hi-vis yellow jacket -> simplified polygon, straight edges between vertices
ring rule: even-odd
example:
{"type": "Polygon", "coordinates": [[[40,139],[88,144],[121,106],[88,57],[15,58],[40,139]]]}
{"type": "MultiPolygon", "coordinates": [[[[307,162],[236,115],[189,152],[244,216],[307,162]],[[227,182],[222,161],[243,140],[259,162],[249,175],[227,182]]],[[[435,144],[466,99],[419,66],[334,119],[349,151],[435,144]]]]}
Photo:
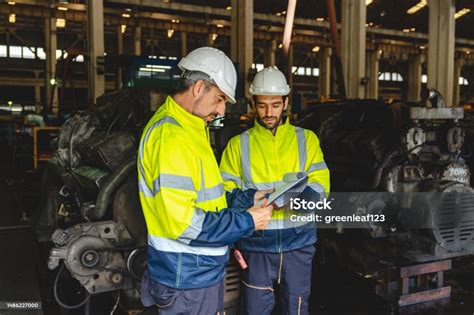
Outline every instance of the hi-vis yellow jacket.
{"type": "MultiPolygon", "coordinates": [[[[174,101],[172,97],[168,97],[165,102],[157,111],[145,128],[140,143],[138,157],[139,194],[148,232],[148,269],[150,277],[155,281],[171,287],[186,289],[207,287],[219,282],[224,277],[228,254],[228,246],[242,237],[254,233],[254,222],[249,212],[236,212],[227,207],[227,202],[222,180],[216,160],[209,142],[209,135],[204,121],[186,111],[174,101]]],[[[245,206],[250,207],[253,203],[253,195],[245,206]]]]}
{"type": "MultiPolygon", "coordinates": [[[[227,192],[236,189],[269,189],[274,188],[282,184],[283,176],[290,172],[308,172],[308,185],[316,194],[312,195],[322,199],[328,195],[330,188],[330,175],[321,151],[318,138],[312,131],[292,126],[287,118],[285,123],[278,127],[275,136],[256,121],[254,127],[231,139],[224,151],[220,165],[221,174],[224,181],[224,187],[227,192]]],[[[304,247],[316,243],[316,232],[315,225],[291,221],[291,210],[281,209],[277,211],[273,210],[272,219],[265,231],[257,231],[250,237],[240,241],[237,246],[245,250],[261,252],[278,252],[287,251],[304,247]]]]}

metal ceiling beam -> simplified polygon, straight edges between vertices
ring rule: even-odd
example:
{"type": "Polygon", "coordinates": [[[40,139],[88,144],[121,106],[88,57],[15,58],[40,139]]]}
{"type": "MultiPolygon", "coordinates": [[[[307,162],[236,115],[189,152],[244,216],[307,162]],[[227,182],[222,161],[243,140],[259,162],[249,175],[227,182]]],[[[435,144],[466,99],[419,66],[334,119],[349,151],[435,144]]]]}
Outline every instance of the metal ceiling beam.
{"type": "MultiPolygon", "coordinates": [[[[132,6],[143,6],[160,9],[166,9],[174,11],[190,13],[206,14],[226,17],[229,21],[232,13],[225,9],[214,8],[194,5],[168,2],[168,3],[156,1],[157,0],[106,0],[107,3],[117,3],[132,6]]],[[[416,32],[407,33],[402,31],[375,27],[367,27],[367,33],[395,36],[407,39],[419,39],[428,40],[428,34],[416,32]]],[[[295,18],[294,21],[294,25],[324,28],[329,30],[329,22],[325,21],[316,21],[315,19],[295,18]]],[[[266,22],[278,23],[284,25],[285,21],[285,17],[280,17],[270,14],[254,13],[254,19],[266,22]]],[[[474,46],[474,40],[473,40],[459,38],[455,40],[457,44],[474,46]]],[[[341,28],[340,24],[338,24],[338,28],[341,28]]]]}
{"type": "Polygon", "coordinates": [[[96,99],[105,92],[104,46],[104,13],[103,0],[89,0],[87,3],[87,9],[88,21],[87,25],[88,35],[88,53],[89,57],[87,61],[88,65],[88,81],[89,85],[88,89],[89,95],[89,100],[91,104],[96,104],[96,99]]]}
{"type": "MultiPolygon", "coordinates": [[[[137,18],[125,18],[120,15],[125,11],[118,9],[104,8],[104,22],[108,25],[126,25],[131,27],[138,25],[144,28],[166,30],[172,28],[181,32],[207,34],[212,32],[222,36],[230,36],[230,27],[218,28],[214,25],[205,25],[205,19],[195,18],[189,18],[190,22],[185,22],[186,16],[177,24],[171,22],[172,17],[176,18],[176,15],[148,12],[135,12],[137,18]]],[[[7,14],[14,13],[18,16],[24,16],[40,18],[63,18],[69,21],[85,23],[87,19],[84,4],[68,4],[58,3],[51,5],[46,0],[17,0],[15,5],[9,5],[5,3],[0,3],[0,14],[7,14]],[[56,10],[57,5],[68,7],[68,11],[56,10]]],[[[325,36],[324,29],[329,27],[329,22],[319,22],[315,20],[295,18],[295,25],[306,25],[321,27],[321,31],[295,28],[292,42],[298,44],[328,46],[332,45],[325,36]]],[[[230,11],[219,9],[173,3],[166,3],[150,0],[106,0],[105,3],[119,3],[133,5],[140,5],[158,8],[166,8],[176,11],[200,13],[215,12],[223,16],[230,17],[230,11]]],[[[254,28],[254,40],[274,40],[281,41],[283,30],[284,18],[268,14],[254,14],[254,19],[281,23],[281,26],[256,24],[254,28]]],[[[400,31],[370,27],[368,27],[367,32],[381,35],[394,36],[406,39],[416,39],[421,41],[417,44],[426,44],[428,35],[421,33],[405,33],[400,31]]],[[[420,52],[410,41],[403,44],[412,46],[404,46],[393,41],[380,44],[378,39],[367,43],[367,48],[379,47],[408,54],[420,52]]],[[[457,51],[468,50],[470,45],[474,47],[474,40],[462,39],[456,39],[456,43],[465,47],[458,47],[457,51]]],[[[212,23],[219,21],[226,26],[230,25],[230,21],[211,20],[212,23]]],[[[467,60],[472,56],[466,55],[467,60]]]]}

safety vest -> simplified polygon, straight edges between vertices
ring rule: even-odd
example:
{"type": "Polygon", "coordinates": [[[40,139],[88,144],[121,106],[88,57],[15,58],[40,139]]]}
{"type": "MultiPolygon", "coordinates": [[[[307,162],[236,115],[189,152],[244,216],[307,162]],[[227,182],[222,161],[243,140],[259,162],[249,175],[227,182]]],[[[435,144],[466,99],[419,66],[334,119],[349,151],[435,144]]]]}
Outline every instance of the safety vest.
{"type": "MultiPolygon", "coordinates": [[[[255,126],[241,134],[232,138],[223,153],[220,168],[225,190],[230,191],[234,189],[255,189],[259,190],[275,188],[282,184],[283,177],[286,173],[297,172],[306,172],[308,176],[308,186],[318,193],[322,199],[326,197],[330,189],[330,180],[329,171],[324,160],[317,136],[310,130],[292,126],[287,118],[285,123],[279,126],[275,135],[256,121],[255,126]]],[[[286,209],[280,209],[272,212],[272,218],[266,230],[255,232],[251,237],[239,242],[238,246],[245,250],[269,252],[281,252],[303,247],[316,242],[316,230],[314,226],[310,229],[304,226],[308,222],[292,221],[291,216],[296,213],[286,209]]]]}
{"type": "Polygon", "coordinates": [[[228,246],[245,235],[251,235],[254,229],[252,217],[247,213],[236,213],[228,208],[223,183],[216,160],[209,142],[209,134],[204,120],[189,113],[176,103],[172,97],[168,97],[165,102],[156,112],[143,131],[138,154],[138,171],[140,199],[148,231],[148,269],[150,277],[155,281],[171,287],[186,289],[206,287],[218,283],[224,277],[228,254],[228,246]]]}

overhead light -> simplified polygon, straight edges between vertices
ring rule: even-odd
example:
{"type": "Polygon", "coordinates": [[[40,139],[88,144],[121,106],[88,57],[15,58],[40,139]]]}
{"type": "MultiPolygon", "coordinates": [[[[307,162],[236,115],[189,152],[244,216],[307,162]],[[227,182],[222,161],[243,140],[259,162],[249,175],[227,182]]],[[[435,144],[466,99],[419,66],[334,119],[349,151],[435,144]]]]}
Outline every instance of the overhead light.
{"type": "Polygon", "coordinates": [[[373,3],[373,0],[366,0],[366,6],[371,5],[369,4],[373,3]]]}
{"type": "Polygon", "coordinates": [[[16,15],[14,14],[9,14],[9,23],[15,23],[16,21],[16,15]]]}
{"type": "Polygon", "coordinates": [[[58,10],[62,11],[66,11],[69,9],[66,7],[60,6],[59,5],[58,10]]]}
{"type": "Polygon", "coordinates": [[[383,52],[383,50],[379,49],[378,52],[379,56],[382,56],[383,52]]]}
{"type": "Polygon", "coordinates": [[[130,18],[130,14],[126,13],[124,13],[123,12],[122,17],[126,18],[130,18]]]}
{"type": "Polygon", "coordinates": [[[12,101],[8,101],[7,103],[9,107],[10,105],[10,108],[13,104],[13,102],[12,101]]]}
{"type": "Polygon", "coordinates": [[[125,33],[127,26],[122,24],[121,27],[121,32],[122,34],[125,33]]]}
{"type": "Polygon", "coordinates": [[[281,16],[282,15],[281,12],[277,12],[276,14],[277,16],[281,16]]]}
{"type": "Polygon", "coordinates": [[[323,17],[319,17],[315,20],[319,22],[323,22],[324,20],[324,18],[323,17]]]}
{"type": "Polygon", "coordinates": [[[415,32],[416,30],[416,28],[410,28],[410,29],[411,32],[415,32]]]}
{"type": "Polygon", "coordinates": [[[413,14],[417,12],[421,9],[425,7],[427,4],[427,0],[419,0],[421,1],[407,10],[407,14],[413,14]]]}
{"type": "Polygon", "coordinates": [[[470,54],[470,51],[468,50],[467,49],[466,54],[470,54]]]}
{"type": "Polygon", "coordinates": [[[172,23],[180,23],[180,20],[178,19],[172,19],[172,21],[171,19],[172,23]]]}
{"type": "Polygon", "coordinates": [[[284,15],[286,14],[286,11],[282,11],[281,14],[284,15]]]}
{"type": "Polygon", "coordinates": [[[125,8],[125,11],[131,12],[133,10],[130,8],[125,8]]]}
{"type": "MultiPolygon", "coordinates": [[[[170,66],[164,65],[157,65],[147,64],[146,66],[147,68],[158,69],[165,69],[169,70],[173,67],[170,66]]],[[[157,59],[157,57],[155,56],[149,56],[153,58],[153,59],[157,59]]]]}
{"type": "Polygon", "coordinates": [[[54,85],[53,86],[57,84],[57,83],[56,79],[52,78],[51,80],[50,78],[50,85],[54,85]]]}
{"type": "Polygon", "coordinates": [[[424,46],[419,46],[419,49],[423,49],[422,50],[427,48],[424,46]]]}
{"type": "Polygon", "coordinates": [[[227,6],[226,9],[226,10],[231,11],[232,9],[232,7],[231,6],[227,6]]]}
{"type": "Polygon", "coordinates": [[[66,25],[66,20],[61,18],[57,18],[56,21],[56,27],[60,28],[64,28],[66,25]]]}
{"type": "Polygon", "coordinates": [[[219,28],[223,28],[225,26],[222,24],[217,24],[216,26],[219,28]]]}
{"type": "Polygon", "coordinates": [[[173,36],[174,32],[174,30],[173,29],[169,29],[167,32],[167,37],[170,38],[173,36]]]}
{"type": "Polygon", "coordinates": [[[13,1],[8,1],[8,4],[11,5],[15,5],[15,2],[13,1]]]}
{"type": "Polygon", "coordinates": [[[404,29],[403,28],[403,32],[407,33],[410,32],[410,29],[406,29],[408,28],[404,29]]]}
{"type": "Polygon", "coordinates": [[[218,36],[218,34],[214,33],[213,32],[211,36],[213,37],[211,37],[213,42],[215,41],[218,36]]]}
{"type": "Polygon", "coordinates": [[[464,8],[455,13],[454,18],[457,19],[469,13],[470,11],[470,9],[466,8],[464,8]]]}
{"type": "Polygon", "coordinates": [[[283,47],[283,44],[281,42],[278,46],[278,48],[282,49],[281,48],[283,47]]]}
{"type": "Polygon", "coordinates": [[[316,47],[315,45],[312,49],[312,52],[318,52],[320,49],[320,47],[316,45],[316,47]]]}

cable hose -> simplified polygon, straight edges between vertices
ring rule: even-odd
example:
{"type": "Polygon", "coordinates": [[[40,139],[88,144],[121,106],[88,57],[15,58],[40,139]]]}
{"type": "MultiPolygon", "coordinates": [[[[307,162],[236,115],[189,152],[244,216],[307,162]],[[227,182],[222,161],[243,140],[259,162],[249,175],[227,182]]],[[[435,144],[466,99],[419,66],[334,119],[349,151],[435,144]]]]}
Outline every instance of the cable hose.
{"type": "Polygon", "coordinates": [[[82,306],[88,302],[91,297],[91,294],[86,291],[87,295],[87,296],[82,302],[78,304],[73,306],[64,304],[59,298],[58,294],[57,293],[57,286],[59,278],[59,277],[64,269],[65,265],[63,264],[60,268],[57,274],[54,282],[53,291],[56,302],[62,307],[66,309],[76,309],[82,306]]]}

